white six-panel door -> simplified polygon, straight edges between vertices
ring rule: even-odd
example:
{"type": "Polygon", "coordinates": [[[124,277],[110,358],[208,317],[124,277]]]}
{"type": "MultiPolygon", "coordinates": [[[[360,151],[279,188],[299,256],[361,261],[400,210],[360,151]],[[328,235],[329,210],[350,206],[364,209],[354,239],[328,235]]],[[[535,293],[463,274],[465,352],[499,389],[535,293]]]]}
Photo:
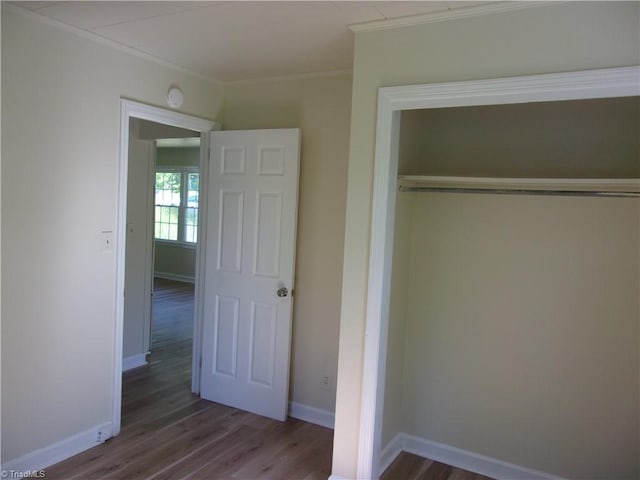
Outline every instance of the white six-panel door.
{"type": "Polygon", "coordinates": [[[287,416],[296,230],[299,156],[299,129],[270,130],[213,132],[211,145],[207,223],[206,268],[204,283],[204,305],[201,392],[203,398],[283,421],[287,416]]]}

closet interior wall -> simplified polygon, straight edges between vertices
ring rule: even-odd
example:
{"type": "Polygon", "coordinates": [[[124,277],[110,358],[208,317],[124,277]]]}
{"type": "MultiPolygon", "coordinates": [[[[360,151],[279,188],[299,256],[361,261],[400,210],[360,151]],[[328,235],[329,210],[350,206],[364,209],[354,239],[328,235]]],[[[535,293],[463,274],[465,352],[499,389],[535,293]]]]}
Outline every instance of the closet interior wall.
{"type": "MultiPolygon", "coordinates": [[[[407,435],[566,478],[634,478],[638,475],[639,430],[639,384],[640,198],[609,198],[495,195],[485,194],[401,192],[397,196],[382,439],[383,449],[399,435],[407,435]]],[[[559,167],[577,177],[583,164],[586,176],[638,178],[638,102],[625,138],[619,137],[619,127],[604,128],[614,137],[575,130],[575,143],[586,142],[596,145],[617,142],[620,154],[615,159],[592,155],[587,160],[582,146],[569,158],[568,139],[562,140],[564,164],[559,167]]],[[[432,166],[421,171],[415,157],[405,158],[416,146],[400,147],[400,174],[461,175],[464,162],[455,159],[448,163],[459,170],[447,171],[447,162],[423,162],[432,166]]],[[[545,176],[545,172],[530,164],[521,175],[507,159],[495,160],[494,171],[483,170],[482,147],[475,150],[475,176],[545,176]]],[[[562,137],[556,134],[546,148],[535,134],[531,141],[539,151],[553,151],[562,137]]],[[[430,136],[423,131],[401,131],[401,142],[418,137],[425,146],[430,136]]],[[[600,101],[599,112],[610,107],[600,101]]]]}

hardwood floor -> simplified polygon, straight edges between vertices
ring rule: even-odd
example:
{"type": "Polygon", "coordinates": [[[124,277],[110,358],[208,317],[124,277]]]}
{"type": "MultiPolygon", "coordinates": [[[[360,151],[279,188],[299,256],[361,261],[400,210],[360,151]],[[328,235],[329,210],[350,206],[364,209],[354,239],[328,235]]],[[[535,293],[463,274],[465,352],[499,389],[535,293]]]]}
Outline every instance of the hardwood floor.
{"type": "Polygon", "coordinates": [[[122,429],[119,435],[98,446],[46,469],[46,479],[83,480],[87,479],[158,480],[189,479],[193,480],[236,479],[299,479],[310,480],[325,479],[330,476],[333,430],[293,419],[278,422],[204,400],[190,393],[191,369],[191,329],[193,310],[193,285],[156,279],[154,298],[154,320],[151,357],[149,365],[124,373],[123,380],[122,429]]]}
{"type": "Polygon", "coordinates": [[[380,480],[492,480],[490,478],[464,470],[420,457],[406,452],[402,452],[383,474],[380,480]]]}
{"type": "MultiPolygon", "coordinates": [[[[333,434],[332,430],[294,419],[279,422],[204,400],[190,393],[191,377],[193,285],[159,279],[154,280],[154,318],[151,355],[149,365],[124,373],[123,380],[122,429],[119,435],[96,447],[45,469],[46,479],[75,480],[95,479],[126,480],[217,480],[273,479],[284,480],[325,480],[330,476],[333,434]]],[[[402,452],[382,476],[382,480],[492,480],[485,477],[402,452]]]]}

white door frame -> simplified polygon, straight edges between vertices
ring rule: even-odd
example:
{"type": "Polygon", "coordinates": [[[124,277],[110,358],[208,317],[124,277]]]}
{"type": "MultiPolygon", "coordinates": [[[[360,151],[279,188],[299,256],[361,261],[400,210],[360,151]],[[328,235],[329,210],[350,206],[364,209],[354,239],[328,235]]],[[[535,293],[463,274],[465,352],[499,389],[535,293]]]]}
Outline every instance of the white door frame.
{"type": "Polygon", "coordinates": [[[115,318],[112,415],[113,435],[117,435],[121,427],[122,379],[124,309],[125,260],[128,165],[129,126],[131,117],[166,125],[200,132],[201,137],[200,154],[200,198],[198,240],[196,247],[196,285],[194,305],[193,354],[192,379],[192,391],[198,394],[200,382],[201,321],[202,275],[205,251],[200,247],[204,244],[207,192],[203,185],[207,185],[208,169],[209,131],[219,129],[220,125],[213,121],[121,98],[120,147],[118,170],[118,192],[116,229],[115,233],[116,275],[115,293],[116,301],[115,318]]]}
{"type": "Polygon", "coordinates": [[[484,80],[380,88],[378,94],[378,108],[375,155],[366,315],[363,374],[357,478],[379,479],[382,420],[386,364],[389,304],[398,166],[398,148],[401,114],[403,110],[583,99],[632,96],[640,95],[640,66],[484,80]]]}

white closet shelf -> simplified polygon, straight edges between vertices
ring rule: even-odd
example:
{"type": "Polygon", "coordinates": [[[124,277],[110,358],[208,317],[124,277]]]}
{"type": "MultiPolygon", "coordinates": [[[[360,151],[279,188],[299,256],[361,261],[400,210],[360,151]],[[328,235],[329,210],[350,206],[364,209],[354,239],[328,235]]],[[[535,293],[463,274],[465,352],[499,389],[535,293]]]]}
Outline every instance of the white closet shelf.
{"type": "Polygon", "coordinates": [[[640,178],[621,179],[581,178],[498,178],[476,177],[428,176],[398,175],[398,187],[401,192],[455,192],[478,193],[517,194],[542,195],[578,196],[590,196],[635,197],[640,196],[640,178]]]}

